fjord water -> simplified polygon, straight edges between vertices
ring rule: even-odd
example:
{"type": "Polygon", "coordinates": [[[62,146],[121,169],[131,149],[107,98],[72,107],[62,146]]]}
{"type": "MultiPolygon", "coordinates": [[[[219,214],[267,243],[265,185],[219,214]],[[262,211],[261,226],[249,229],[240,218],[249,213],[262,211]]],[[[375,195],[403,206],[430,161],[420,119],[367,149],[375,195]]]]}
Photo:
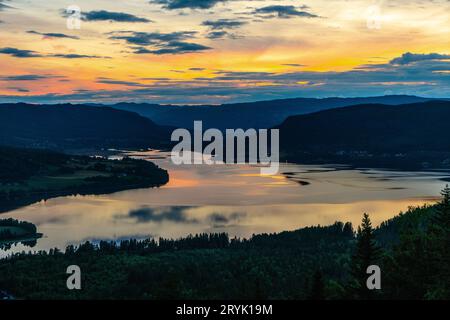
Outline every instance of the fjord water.
{"type": "Polygon", "coordinates": [[[326,225],[338,221],[350,221],[356,226],[364,212],[369,213],[375,225],[413,206],[434,202],[445,183],[442,179],[450,177],[448,172],[401,172],[370,169],[356,170],[341,166],[281,164],[279,174],[271,176],[261,176],[259,167],[247,165],[200,165],[178,166],[172,164],[167,154],[154,151],[130,153],[133,157],[151,160],[170,172],[170,183],[160,188],[131,190],[98,196],[67,196],[43,201],[1,215],[2,218],[12,217],[16,219],[33,222],[44,235],[32,249],[21,244],[13,245],[11,249],[0,251],[0,256],[24,250],[45,250],[56,247],[62,249],[71,244],[78,244],[85,241],[118,240],[131,238],[164,237],[174,238],[202,232],[227,232],[231,236],[248,237],[256,233],[292,230],[311,225],[326,225]]]}

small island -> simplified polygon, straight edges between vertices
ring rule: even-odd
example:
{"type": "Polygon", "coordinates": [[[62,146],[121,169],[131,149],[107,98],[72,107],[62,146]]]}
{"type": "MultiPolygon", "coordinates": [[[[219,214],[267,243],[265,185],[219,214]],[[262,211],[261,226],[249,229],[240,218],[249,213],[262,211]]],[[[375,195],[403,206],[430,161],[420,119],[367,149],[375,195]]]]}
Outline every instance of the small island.
{"type": "Polygon", "coordinates": [[[120,160],[111,160],[101,157],[94,157],[75,155],[69,155],[52,151],[31,149],[22,149],[6,147],[0,147],[0,212],[4,212],[42,200],[46,200],[53,197],[82,194],[105,194],[129,189],[157,187],[166,184],[169,180],[168,172],[148,161],[132,159],[127,157],[120,160]]]}
{"type": "Polygon", "coordinates": [[[20,221],[12,218],[6,219],[0,219],[0,248],[13,242],[20,242],[29,243],[34,241],[43,236],[42,234],[37,232],[36,226],[32,223],[24,221],[20,221]]]}

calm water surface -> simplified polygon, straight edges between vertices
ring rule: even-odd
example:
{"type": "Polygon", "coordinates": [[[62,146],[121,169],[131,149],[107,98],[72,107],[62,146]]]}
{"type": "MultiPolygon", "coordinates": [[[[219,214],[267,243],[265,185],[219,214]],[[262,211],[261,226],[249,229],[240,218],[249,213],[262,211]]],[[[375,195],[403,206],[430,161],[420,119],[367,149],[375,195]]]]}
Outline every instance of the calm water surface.
{"type": "MultiPolygon", "coordinates": [[[[171,182],[161,188],[130,190],[102,196],[74,196],[55,198],[2,214],[2,218],[10,217],[35,223],[44,235],[31,250],[49,249],[55,247],[64,248],[69,244],[77,244],[84,241],[117,240],[129,238],[164,237],[178,237],[201,232],[227,232],[232,236],[248,237],[255,233],[292,230],[311,225],[326,225],[339,220],[359,224],[362,213],[368,212],[375,225],[409,207],[435,201],[440,190],[445,184],[441,179],[449,176],[449,172],[399,172],[375,170],[354,170],[339,166],[321,166],[282,164],[278,175],[261,177],[259,167],[244,165],[218,165],[174,166],[163,152],[150,151],[131,154],[136,157],[151,160],[169,171],[171,182]]],[[[31,249],[19,243],[8,250],[0,250],[0,257],[10,253],[31,249]]]]}

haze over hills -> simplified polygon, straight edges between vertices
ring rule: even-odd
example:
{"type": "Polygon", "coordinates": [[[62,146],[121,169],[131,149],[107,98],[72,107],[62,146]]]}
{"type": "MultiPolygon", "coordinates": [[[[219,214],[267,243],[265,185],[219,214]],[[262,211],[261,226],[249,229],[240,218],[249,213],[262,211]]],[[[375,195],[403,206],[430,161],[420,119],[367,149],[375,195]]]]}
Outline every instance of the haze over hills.
{"type": "Polygon", "coordinates": [[[450,101],[430,101],[427,102],[394,106],[375,104],[359,105],[322,111],[315,113],[290,117],[277,127],[280,129],[280,147],[285,159],[292,161],[336,162],[372,165],[417,166],[450,167],[450,101]]]}
{"type": "Polygon", "coordinates": [[[171,138],[168,128],[157,125],[149,119],[128,111],[118,110],[109,107],[101,108],[79,105],[66,104],[46,106],[19,103],[17,104],[0,104],[0,144],[18,147],[28,147],[58,149],[101,148],[124,148],[159,147],[171,138]]]}
{"type": "Polygon", "coordinates": [[[194,120],[203,120],[203,128],[217,128],[221,129],[232,128],[269,128],[278,125],[285,120],[288,116],[310,113],[328,109],[353,105],[375,103],[389,105],[396,105],[428,101],[433,99],[414,96],[398,95],[386,96],[354,98],[326,98],[322,99],[308,98],[300,98],[252,102],[248,103],[225,104],[216,106],[211,105],[188,106],[128,103],[119,103],[111,106],[115,108],[135,112],[141,115],[149,118],[161,125],[167,125],[175,127],[192,128],[194,120]]]}

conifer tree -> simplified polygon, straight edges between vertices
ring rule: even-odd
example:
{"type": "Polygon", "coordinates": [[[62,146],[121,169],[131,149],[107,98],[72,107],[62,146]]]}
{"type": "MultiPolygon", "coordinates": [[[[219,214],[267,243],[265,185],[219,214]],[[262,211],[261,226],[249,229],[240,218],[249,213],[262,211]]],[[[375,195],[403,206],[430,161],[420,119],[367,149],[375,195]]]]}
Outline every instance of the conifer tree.
{"type": "Polygon", "coordinates": [[[350,294],[352,298],[363,299],[369,299],[373,297],[373,291],[368,289],[366,283],[368,277],[367,270],[368,266],[376,264],[380,257],[380,250],[377,246],[374,237],[372,225],[368,214],[364,213],[361,226],[358,227],[357,238],[356,251],[352,259],[352,281],[350,285],[350,294]]]}
{"type": "Polygon", "coordinates": [[[437,205],[436,211],[431,220],[428,228],[427,245],[426,244],[427,252],[427,259],[430,266],[429,270],[432,271],[432,282],[433,284],[426,294],[426,298],[435,299],[448,298],[450,295],[450,188],[448,185],[441,191],[442,199],[437,205]]]}
{"type": "Polygon", "coordinates": [[[446,187],[441,191],[442,199],[440,202],[437,207],[436,213],[434,217],[432,222],[435,227],[437,227],[441,229],[441,231],[449,230],[450,228],[450,188],[447,184],[446,187]]]}

